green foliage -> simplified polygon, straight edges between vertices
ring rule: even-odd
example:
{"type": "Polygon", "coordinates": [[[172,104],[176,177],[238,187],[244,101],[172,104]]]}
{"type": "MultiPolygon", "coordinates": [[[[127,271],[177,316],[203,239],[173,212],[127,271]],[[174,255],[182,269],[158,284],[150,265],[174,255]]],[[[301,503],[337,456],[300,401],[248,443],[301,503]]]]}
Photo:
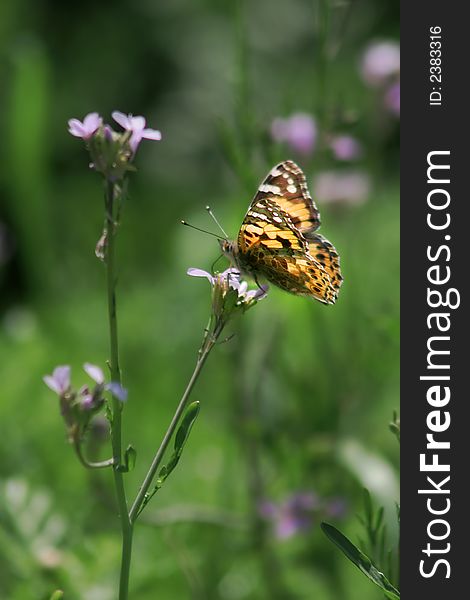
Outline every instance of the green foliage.
{"type": "Polygon", "coordinates": [[[335,544],[336,544],[352,563],[356,565],[363,574],[382,590],[385,596],[391,600],[398,600],[400,596],[399,592],[376,567],[373,563],[371,559],[358,548],[345,536],[333,526],[327,523],[322,523],[321,527],[326,536],[335,544]]]}
{"type": "Polygon", "coordinates": [[[399,444],[400,442],[400,420],[397,415],[396,411],[394,411],[393,415],[393,419],[392,421],[389,425],[390,430],[396,437],[399,444]]]}
{"type": "Polygon", "coordinates": [[[175,435],[174,450],[167,464],[160,469],[155,485],[152,491],[148,493],[144,499],[140,512],[141,512],[158,490],[161,488],[168,477],[176,467],[178,463],[194,423],[199,413],[200,407],[200,403],[196,401],[190,404],[183,417],[180,425],[175,435]]]}
{"type": "Polygon", "coordinates": [[[124,463],[117,468],[122,472],[125,473],[132,471],[134,468],[137,457],[137,453],[133,446],[129,445],[126,449],[124,455],[124,463]]]}

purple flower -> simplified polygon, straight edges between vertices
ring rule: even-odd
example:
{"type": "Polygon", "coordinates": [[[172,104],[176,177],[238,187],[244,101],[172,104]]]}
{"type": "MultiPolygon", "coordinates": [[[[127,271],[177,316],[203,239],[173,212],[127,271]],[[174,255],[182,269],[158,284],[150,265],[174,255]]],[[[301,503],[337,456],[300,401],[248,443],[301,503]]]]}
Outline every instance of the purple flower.
{"type": "Polygon", "coordinates": [[[340,135],[332,137],[329,143],[330,146],[336,159],[344,161],[351,161],[360,158],[362,154],[362,147],[358,140],[352,136],[348,135],[340,135]]]}
{"type": "Polygon", "coordinates": [[[146,121],[143,116],[132,116],[132,114],[126,115],[123,113],[115,110],[112,114],[113,119],[126,130],[131,131],[132,133],[129,144],[134,155],[142,139],[157,140],[155,141],[161,140],[162,136],[160,131],[151,129],[145,127],[146,121]]]}
{"type": "Polygon", "coordinates": [[[67,364],[62,366],[57,366],[53,371],[52,375],[47,375],[43,377],[43,380],[49,388],[60,396],[62,396],[68,392],[70,388],[70,376],[71,368],[67,364]]]}
{"type": "MultiPolygon", "coordinates": [[[[95,365],[88,363],[84,363],[83,367],[85,371],[97,384],[99,386],[104,390],[110,391],[113,396],[114,396],[122,402],[127,400],[128,393],[126,389],[122,387],[119,383],[115,382],[105,383],[105,378],[103,372],[101,368],[95,365]]],[[[85,404],[85,398],[87,398],[87,394],[85,391],[84,397],[83,404],[85,404]]]]}
{"type": "Polygon", "coordinates": [[[85,385],[86,386],[82,386],[78,392],[78,394],[81,398],[81,407],[86,411],[90,410],[94,408],[96,404],[96,400],[103,401],[100,397],[96,399],[96,395],[90,391],[89,387],[85,385]]]}
{"type": "Polygon", "coordinates": [[[84,363],[83,368],[88,375],[98,384],[104,384],[105,380],[103,372],[100,367],[89,363],[84,363]]]}
{"type": "Polygon", "coordinates": [[[371,185],[369,176],[365,172],[361,171],[349,170],[351,171],[326,171],[318,173],[314,182],[314,196],[322,203],[340,204],[359,205],[365,202],[369,195],[371,185]]]}
{"type": "Polygon", "coordinates": [[[386,90],[384,98],[384,103],[386,108],[394,115],[398,117],[400,114],[400,82],[398,81],[393,84],[386,90]]]}
{"type": "Polygon", "coordinates": [[[213,284],[214,286],[215,278],[213,275],[206,271],[198,268],[188,268],[187,273],[189,276],[198,277],[204,277],[208,279],[212,286],[213,284]]]}
{"type": "Polygon", "coordinates": [[[82,123],[77,119],[73,118],[68,121],[69,131],[73,136],[82,138],[82,139],[86,140],[93,136],[97,129],[101,126],[103,122],[101,116],[97,112],[93,112],[86,115],[82,123]]]}
{"type": "Polygon", "coordinates": [[[105,385],[105,389],[111,392],[112,395],[122,402],[125,402],[127,399],[128,393],[127,389],[123,388],[119,383],[115,382],[111,382],[105,385]]]}
{"type": "Polygon", "coordinates": [[[335,498],[331,500],[319,498],[315,493],[303,491],[294,493],[281,502],[277,503],[270,501],[265,501],[260,504],[258,508],[260,516],[272,523],[275,536],[279,539],[287,539],[297,534],[307,532],[312,526],[316,518],[326,515],[329,517],[342,517],[345,513],[345,502],[339,498],[335,498]]]}
{"type": "Polygon", "coordinates": [[[361,74],[365,82],[373,87],[377,87],[385,83],[391,78],[397,75],[400,70],[400,49],[399,44],[394,41],[384,41],[380,42],[375,42],[369,45],[363,54],[360,67],[361,74]]]}
{"type": "Polygon", "coordinates": [[[224,272],[213,275],[201,269],[195,268],[190,268],[187,270],[187,274],[194,277],[204,277],[208,279],[213,287],[215,286],[228,287],[237,291],[240,304],[241,303],[247,303],[252,300],[259,300],[263,298],[267,295],[268,287],[267,285],[252,290],[248,290],[248,282],[240,280],[240,272],[235,268],[232,267],[225,270],[224,272]]]}
{"type": "Polygon", "coordinates": [[[308,155],[312,153],[315,147],[317,138],[317,126],[315,120],[311,115],[304,113],[296,113],[287,118],[278,118],[274,119],[271,125],[271,133],[272,137],[275,141],[285,143],[293,149],[294,151],[304,155],[308,155]]]}
{"type": "Polygon", "coordinates": [[[298,533],[307,531],[312,525],[313,521],[314,511],[320,508],[319,500],[315,494],[308,492],[300,492],[294,494],[287,498],[284,502],[277,504],[270,502],[263,502],[259,508],[260,515],[273,522],[276,537],[280,539],[287,539],[298,533]]]}

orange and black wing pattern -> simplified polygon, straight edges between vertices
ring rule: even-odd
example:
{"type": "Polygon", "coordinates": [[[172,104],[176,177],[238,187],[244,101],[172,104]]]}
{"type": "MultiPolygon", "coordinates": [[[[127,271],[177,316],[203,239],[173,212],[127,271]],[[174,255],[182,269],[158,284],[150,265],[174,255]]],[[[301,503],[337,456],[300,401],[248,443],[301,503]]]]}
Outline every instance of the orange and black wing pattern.
{"type": "Polygon", "coordinates": [[[326,304],[333,304],[336,300],[342,279],[340,271],[338,254],[331,243],[321,236],[315,233],[320,225],[320,214],[309,193],[303,171],[292,161],[286,161],[273,168],[259,188],[246,214],[237,239],[238,259],[244,271],[256,278],[264,278],[290,293],[312,297],[326,304]]]}

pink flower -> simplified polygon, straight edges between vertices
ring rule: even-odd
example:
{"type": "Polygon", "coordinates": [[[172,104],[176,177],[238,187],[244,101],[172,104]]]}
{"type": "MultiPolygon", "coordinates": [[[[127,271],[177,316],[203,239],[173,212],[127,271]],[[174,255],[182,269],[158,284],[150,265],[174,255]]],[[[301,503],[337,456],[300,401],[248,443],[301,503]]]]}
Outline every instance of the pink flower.
{"type": "Polygon", "coordinates": [[[90,363],[84,363],[83,368],[86,373],[98,384],[104,384],[105,378],[102,369],[99,367],[90,363]]]}
{"type": "Polygon", "coordinates": [[[85,140],[90,138],[102,124],[102,119],[97,112],[93,112],[86,115],[82,122],[75,118],[73,118],[68,121],[69,129],[69,133],[75,137],[79,137],[85,140]]]}
{"type": "Polygon", "coordinates": [[[329,144],[337,160],[350,161],[359,158],[362,154],[362,147],[358,140],[349,135],[339,135],[331,138],[329,144]]]}
{"type": "Polygon", "coordinates": [[[360,70],[364,81],[373,87],[377,87],[385,83],[400,72],[400,49],[398,43],[391,41],[384,41],[370,44],[364,53],[361,63],[360,70]]]}
{"type": "Polygon", "coordinates": [[[278,503],[267,501],[261,503],[259,507],[259,512],[261,516],[273,522],[275,535],[279,539],[287,539],[298,533],[306,532],[312,525],[313,521],[314,511],[319,509],[320,505],[319,500],[315,494],[307,492],[298,492],[291,495],[282,502],[278,503]]]}
{"type": "Polygon", "coordinates": [[[389,87],[385,92],[384,101],[385,107],[394,115],[398,117],[400,114],[400,82],[396,82],[389,87]]]}
{"type": "Polygon", "coordinates": [[[271,134],[274,140],[278,142],[283,142],[290,146],[295,151],[301,154],[307,155],[312,153],[315,147],[317,138],[317,126],[315,120],[311,115],[304,113],[296,113],[287,118],[277,118],[272,122],[271,129],[271,134]]]}
{"type": "MultiPolygon", "coordinates": [[[[97,366],[90,363],[84,363],[83,368],[88,375],[93,379],[98,386],[105,390],[109,391],[118,399],[122,402],[125,402],[127,399],[127,390],[120,385],[119,383],[115,382],[105,383],[105,377],[101,368],[97,366]]],[[[86,391],[84,397],[88,400],[88,395],[86,391]]],[[[85,386],[85,390],[88,388],[85,386]]]]}
{"type": "Polygon", "coordinates": [[[207,278],[213,287],[216,286],[229,287],[237,291],[240,303],[246,303],[252,300],[259,300],[266,297],[268,290],[268,286],[265,285],[253,290],[248,290],[248,282],[240,280],[240,272],[235,268],[227,268],[224,272],[213,275],[199,268],[188,268],[187,274],[194,277],[203,277],[207,278]]]}
{"type": "Polygon", "coordinates": [[[126,130],[131,131],[132,133],[129,143],[132,151],[134,155],[142,139],[147,139],[156,141],[161,140],[162,136],[160,131],[151,129],[145,127],[146,121],[143,116],[132,116],[132,114],[126,115],[123,113],[115,110],[112,114],[113,119],[126,130]]]}
{"type": "Polygon", "coordinates": [[[63,396],[70,388],[70,376],[71,368],[67,364],[62,366],[57,366],[53,371],[52,375],[47,375],[43,377],[43,381],[49,388],[60,396],[63,396]]]}
{"type": "Polygon", "coordinates": [[[281,540],[287,539],[297,534],[306,533],[312,526],[319,517],[323,514],[336,518],[344,516],[345,510],[345,502],[340,498],[327,499],[318,497],[314,492],[300,491],[291,494],[281,502],[275,502],[267,500],[260,503],[258,507],[259,515],[272,523],[275,536],[281,540]]]}
{"type": "Polygon", "coordinates": [[[338,204],[360,205],[366,201],[370,193],[370,189],[371,185],[369,176],[363,171],[350,170],[348,171],[325,171],[318,174],[315,179],[314,184],[314,197],[324,203],[338,204]]]}

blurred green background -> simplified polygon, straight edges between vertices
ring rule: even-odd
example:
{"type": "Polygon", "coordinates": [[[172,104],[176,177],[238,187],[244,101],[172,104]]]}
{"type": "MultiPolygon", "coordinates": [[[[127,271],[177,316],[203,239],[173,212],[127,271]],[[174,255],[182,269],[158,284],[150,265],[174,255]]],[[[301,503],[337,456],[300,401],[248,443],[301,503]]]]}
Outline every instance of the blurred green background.
{"type": "MultiPolygon", "coordinates": [[[[362,487],[369,487],[376,505],[385,505],[391,546],[396,538],[394,504],[397,500],[398,446],[387,425],[398,406],[399,360],[399,278],[398,111],[391,95],[400,75],[384,51],[371,75],[371,43],[398,44],[399,16],[397,2],[307,0],[240,2],[205,0],[84,2],[74,6],[58,1],[1,0],[0,7],[0,125],[2,133],[0,191],[0,598],[45,599],[59,586],[70,599],[106,600],[115,598],[121,544],[110,472],[85,472],[67,442],[56,399],[41,381],[57,364],[70,364],[75,387],[88,382],[81,365],[88,360],[104,368],[108,353],[104,267],[93,255],[103,224],[102,182],[90,168],[83,143],[67,134],[67,120],[96,110],[109,122],[112,109],[146,116],[148,125],[162,131],[162,142],[141,142],[118,237],[119,284],[118,303],[122,369],[129,396],[124,415],[124,444],[133,443],[138,453],[136,469],[125,478],[129,497],[133,498],[190,375],[210,308],[209,284],[186,276],[188,266],[209,269],[219,253],[216,240],[180,226],[182,217],[200,227],[215,229],[203,207],[210,203],[227,231],[234,237],[257,185],[276,162],[291,157],[302,166],[322,215],[322,232],[340,252],[344,283],[336,306],[326,306],[276,290],[230,328],[235,337],[214,350],[193,395],[203,406],[179,466],[145,512],[136,528],[131,583],[131,598],[168,600],[177,598],[235,600],[272,598],[332,600],[379,599],[382,595],[334,548],[319,529],[320,520],[332,522],[357,542],[361,535],[362,487]],[[298,493],[316,494],[317,502],[298,531],[283,538],[276,529],[290,499],[298,493]],[[288,134],[290,116],[306,114],[313,131],[308,148],[299,148],[288,134]],[[277,506],[277,517],[263,519],[258,509],[263,501],[277,506]],[[334,143],[345,134],[349,140],[342,154],[334,143]]],[[[89,455],[104,459],[110,450],[99,422],[88,442],[89,455]]]]}

